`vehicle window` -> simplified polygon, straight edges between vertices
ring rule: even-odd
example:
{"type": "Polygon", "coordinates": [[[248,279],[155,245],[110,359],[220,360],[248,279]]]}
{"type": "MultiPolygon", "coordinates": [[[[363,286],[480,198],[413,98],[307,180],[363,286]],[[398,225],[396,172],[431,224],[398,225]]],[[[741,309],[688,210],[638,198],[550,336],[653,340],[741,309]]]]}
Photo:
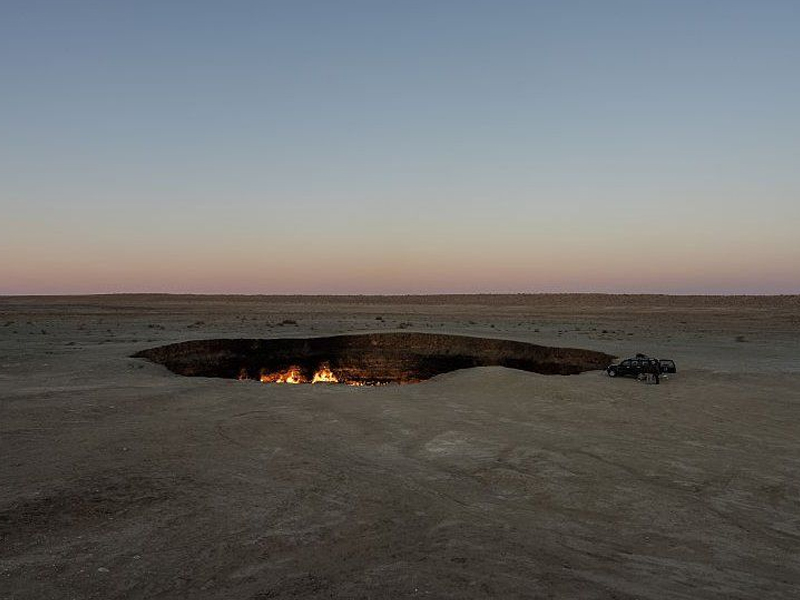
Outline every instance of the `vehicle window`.
{"type": "Polygon", "coordinates": [[[622,360],[621,366],[627,367],[631,365],[631,361],[629,360],[624,360],[623,362],[622,360]]]}

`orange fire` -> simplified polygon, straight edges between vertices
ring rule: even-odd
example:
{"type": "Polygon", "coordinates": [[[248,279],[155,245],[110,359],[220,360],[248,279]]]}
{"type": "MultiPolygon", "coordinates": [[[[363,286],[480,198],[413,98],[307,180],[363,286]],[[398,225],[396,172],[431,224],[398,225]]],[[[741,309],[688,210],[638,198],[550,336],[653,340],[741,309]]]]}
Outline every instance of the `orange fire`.
{"type": "Polygon", "coordinates": [[[260,380],[263,383],[279,383],[298,384],[307,382],[298,367],[292,366],[287,369],[286,371],[274,373],[261,373],[260,380]]]}
{"type": "Polygon", "coordinates": [[[311,384],[321,383],[338,383],[339,381],[335,374],[332,372],[327,364],[323,364],[314,374],[311,384]]]}
{"type": "Polygon", "coordinates": [[[347,382],[341,381],[331,369],[327,363],[322,363],[313,375],[311,380],[307,379],[303,374],[299,366],[291,366],[284,371],[274,372],[270,373],[262,369],[259,378],[262,383],[284,383],[293,384],[310,383],[314,384],[321,383],[347,383],[350,385],[364,385],[359,382],[347,382]]]}

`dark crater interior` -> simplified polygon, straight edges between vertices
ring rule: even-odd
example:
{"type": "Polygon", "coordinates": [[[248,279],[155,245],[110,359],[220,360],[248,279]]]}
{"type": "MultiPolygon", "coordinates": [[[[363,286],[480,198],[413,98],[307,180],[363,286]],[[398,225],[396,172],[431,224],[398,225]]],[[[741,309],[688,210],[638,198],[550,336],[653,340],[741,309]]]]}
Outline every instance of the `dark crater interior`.
{"type": "Polygon", "coordinates": [[[312,382],[316,373],[323,369],[333,375],[332,381],[352,385],[375,385],[391,383],[414,383],[454,370],[483,366],[500,366],[544,374],[567,375],[606,368],[614,357],[604,353],[582,349],[550,347],[515,341],[452,335],[396,332],[390,333],[346,335],[300,339],[220,339],[187,341],[144,350],[133,355],[165,366],[171,371],[180,375],[269,381],[273,374],[293,371],[301,383],[312,382]]]}

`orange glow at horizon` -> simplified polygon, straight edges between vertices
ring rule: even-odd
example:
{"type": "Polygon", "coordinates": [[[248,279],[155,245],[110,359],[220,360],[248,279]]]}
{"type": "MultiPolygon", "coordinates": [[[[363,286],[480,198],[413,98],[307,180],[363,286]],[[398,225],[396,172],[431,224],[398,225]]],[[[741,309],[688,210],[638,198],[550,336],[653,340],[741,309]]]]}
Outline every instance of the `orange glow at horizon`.
{"type": "MultiPolygon", "coordinates": [[[[182,293],[213,294],[407,294],[556,292],[669,293],[799,293],[800,281],[796,267],[800,262],[800,249],[788,232],[774,232],[769,243],[762,243],[755,234],[734,244],[719,240],[700,230],[676,235],[662,229],[634,229],[622,236],[622,230],[600,233],[585,225],[565,235],[552,232],[532,236],[487,230],[478,245],[452,231],[443,231],[434,244],[430,237],[404,239],[390,231],[385,240],[374,230],[338,240],[326,233],[310,243],[253,240],[211,247],[194,241],[178,252],[151,244],[134,253],[114,246],[103,249],[92,244],[58,247],[44,241],[31,252],[22,254],[19,259],[0,263],[0,294],[182,293]],[[263,261],[243,262],[241,256],[264,257],[263,261]],[[318,267],[324,256],[325,268],[318,267]]],[[[5,248],[7,257],[15,254],[11,246],[5,248]]]]}

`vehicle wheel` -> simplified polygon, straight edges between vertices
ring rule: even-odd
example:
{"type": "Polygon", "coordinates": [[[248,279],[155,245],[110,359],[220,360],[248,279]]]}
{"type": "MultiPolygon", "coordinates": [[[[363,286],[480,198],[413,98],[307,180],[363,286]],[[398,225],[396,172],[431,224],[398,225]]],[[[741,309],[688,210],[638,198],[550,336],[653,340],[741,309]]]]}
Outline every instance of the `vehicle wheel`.
{"type": "Polygon", "coordinates": [[[616,377],[617,373],[615,369],[611,369],[607,370],[608,377],[616,377]]]}

